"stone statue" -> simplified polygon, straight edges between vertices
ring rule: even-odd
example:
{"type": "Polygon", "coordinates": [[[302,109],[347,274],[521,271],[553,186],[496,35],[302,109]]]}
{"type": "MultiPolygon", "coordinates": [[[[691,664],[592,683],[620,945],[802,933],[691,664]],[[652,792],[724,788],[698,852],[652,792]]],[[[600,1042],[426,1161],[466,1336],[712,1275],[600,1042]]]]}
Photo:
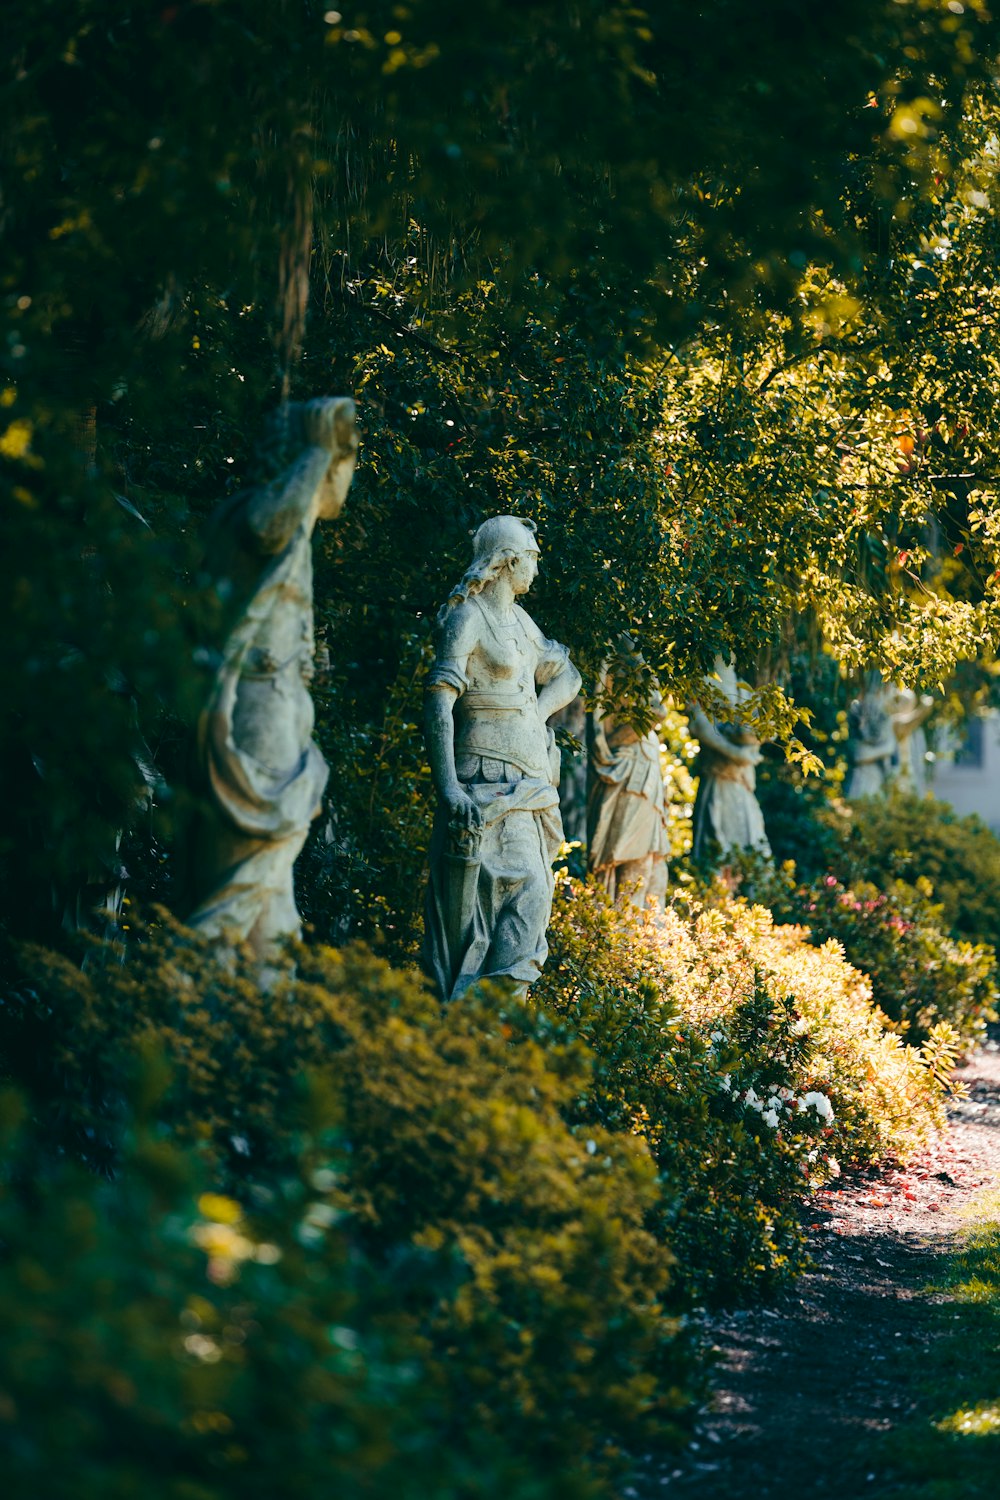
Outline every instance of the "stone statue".
{"type": "Polygon", "coordinates": [[[850,799],[879,795],[895,782],[902,788],[911,791],[923,789],[922,765],[919,769],[914,765],[912,740],[932,710],[933,702],[928,696],[919,700],[911,690],[886,686],[878,670],[867,673],[861,695],[851,703],[848,714],[849,744],[852,768],[845,795],[850,799]]]}
{"type": "Polygon", "coordinates": [[[189,856],[194,905],[188,924],[210,937],[248,940],[262,957],[282,938],[300,936],[301,922],[294,898],[293,866],[320,807],[329,769],[312,737],[314,713],[310,690],[314,652],[311,537],[317,521],[337,518],[344,504],[356,463],[355,403],[344,397],[283,405],[269,420],[263,455],[269,478],[243,489],[217,509],[211,524],[205,565],[232,619],[209,699],[197,725],[197,773],[202,802],[189,856]]]}
{"type": "Polygon", "coordinates": [[[889,697],[879,672],[867,674],[862,694],[850,704],[848,713],[849,749],[852,767],[845,794],[851,799],[880,794],[887,787],[892,775],[897,752],[897,739],[894,731],[889,697]]]}
{"type": "Polygon", "coordinates": [[[892,710],[892,724],[897,743],[897,762],[895,770],[895,783],[900,789],[911,793],[922,794],[926,791],[926,740],[922,727],[934,709],[933,699],[927,694],[919,698],[911,689],[896,689],[892,710]]]}
{"type": "Polygon", "coordinates": [[[540,973],[547,955],[546,935],[554,886],[551,865],[562,839],[558,794],[559,762],[549,717],[573,699],[581,683],[564,647],[547,639],[516,601],[530,589],[539,563],[534,524],[507,515],[485,521],[475,532],[473,562],[438,614],[435,658],[427,689],[426,727],[429,755],[439,802],[432,840],[426,914],[426,964],[445,1000],[458,997],[479,979],[503,980],[521,996],[540,973]]]}
{"type": "MultiPolygon", "coordinates": [[[[669,840],[659,742],[654,729],[640,733],[626,716],[596,709],[590,714],[588,724],[589,776],[588,799],[588,866],[615,900],[630,886],[628,898],[634,905],[662,904],[666,893],[669,840]]],[[[649,703],[659,723],[666,712],[657,689],[649,703]]],[[[606,695],[613,693],[613,673],[605,669],[602,685],[606,695]]]]}
{"type": "Polygon", "coordinates": [[[925,738],[921,728],[934,709],[934,700],[926,696],[919,698],[910,687],[892,687],[882,680],[882,672],[873,671],[866,674],[864,688],[846,712],[852,770],[847,786],[846,796],[878,796],[894,783],[910,792],[922,792],[924,785],[924,757],[916,761],[915,748],[925,738]]]}
{"type": "MultiPolygon", "coordinates": [[[[701,747],[698,768],[699,783],[694,811],[693,854],[696,859],[706,859],[717,849],[724,855],[732,850],[755,850],[770,859],[771,851],[756,793],[755,768],[762,758],[758,740],[751,726],[713,722],[699,704],[695,704],[690,715],[690,726],[701,747]]],[[[717,657],[714,672],[728,701],[736,708],[742,698],[734,664],[717,657]]]]}

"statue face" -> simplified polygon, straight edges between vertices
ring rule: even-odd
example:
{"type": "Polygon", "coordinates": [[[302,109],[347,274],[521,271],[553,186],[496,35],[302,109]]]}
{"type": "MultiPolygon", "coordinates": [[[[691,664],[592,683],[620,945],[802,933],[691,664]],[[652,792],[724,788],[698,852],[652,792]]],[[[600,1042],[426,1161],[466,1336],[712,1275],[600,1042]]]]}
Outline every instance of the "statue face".
{"type": "MultiPolygon", "coordinates": [[[[355,424],[355,404],[346,397],[323,402],[324,410],[317,411],[314,421],[315,433],[314,440],[331,451],[331,461],[319,496],[318,515],[323,520],[335,519],[342,511],[352,479],[357,459],[358,436],[355,424]]],[[[321,403],[310,403],[318,408],[321,403]]]]}
{"type": "Polygon", "coordinates": [[[515,595],[522,595],[528,592],[537,575],[539,554],[537,548],[527,548],[511,561],[510,568],[511,578],[515,595]]]}

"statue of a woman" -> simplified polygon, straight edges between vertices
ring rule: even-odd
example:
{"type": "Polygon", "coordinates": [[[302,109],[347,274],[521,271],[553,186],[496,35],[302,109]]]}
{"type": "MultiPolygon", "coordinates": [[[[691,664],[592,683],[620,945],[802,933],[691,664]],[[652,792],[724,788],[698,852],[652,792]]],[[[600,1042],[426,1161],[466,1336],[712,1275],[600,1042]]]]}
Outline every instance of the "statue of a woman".
{"type": "Polygon", "coordinates": [[[558,793],[558,754],[547,718],[572,700],[581,683],[564,647],[546,638],[516,600],[528,591],[537,573],[539,552],[533,524],[508,515],[486,520],[475,533],[473,563],[438,615],[435,661],[428,681],[426,727],[430,760],[439,802],[430,854],[431,867],[426,910],[426,962],[444,999],[456,998],[481,977],[504,981],[521,994],[539,976],[547,954],[546,934],[553,895],[552,862],[562,838],[558,793]]]}
{"type": "Polygon", "coordinates": [[[891,700],[879,671],[867,673],[861,695],[851,703],[848,714],[849,739],[848,744],[852,767],[846,791],[847,798],[874,796],[886,790],[893,777],[898,758],[898,741],[893,722],[891,700]]]}
{"type": "MultiPolygon", "coordinates": [[[[762,759],[758,739],[750,726],[713,723],[700,705],[694,704],[689,724],[700,745],[698,768],[699,783],[694,812],[693,853],[696,859],[705,859],[715,850],[724,855],[732,850],[755,850],[767,857],[771,855],[762,813],[756,797],[755,769],[762,759]]],[[[734,665],[718,657],[715,664],[715,674],[728,701],[736,708],[741,698],[734,665]]]]}
{"type": "MultiPolygon", "coordinates": [[[[663,902],[666,892],[669,845],[660,745],[654,729],[641,733],[625,715],[595,709],[588,717],[588,866],[615,900],[628,888],[630,902],[639,906],[663,902]]],[[[658,691],[653,691],[649,706],[660,722],[665,710],[658,691]]],[[[613,688],[613,672],[604,672],[604,690],[613,688]]]]}
{"type": "Polygon", "coordinates": [[[314,713],[310,690],[314,653],[311,537],[316,521],[336,518],[343,507],[354,470],[357,446],[353,400],[326,398],[283,406],[270,420],[263,453],[272,477],[222,503],[212,520],[205,565],[232,621],[208,702],[198,724],[197,769],[201,806],[189,853],[193,908],[187,922],[208,936],[246,939],[263,955],[281,938],[299,936],[301,925],[293,890],[293,866],[320,807],[329,769],[312,736],[314,713]]]}
{"type": "Polygon", "coordinates": [[[848,745],[852,766],[845,796],[852,799],[887,792],[894,783],[908,792],[923,792],[923,760],[915,761],[914,741],[933,708],[933,700],[927,696],[918,699],[913,690],[885,685],[879,670],[866,673],[862,694],[851,703],[848,714],[849,738],[848,745]]]}

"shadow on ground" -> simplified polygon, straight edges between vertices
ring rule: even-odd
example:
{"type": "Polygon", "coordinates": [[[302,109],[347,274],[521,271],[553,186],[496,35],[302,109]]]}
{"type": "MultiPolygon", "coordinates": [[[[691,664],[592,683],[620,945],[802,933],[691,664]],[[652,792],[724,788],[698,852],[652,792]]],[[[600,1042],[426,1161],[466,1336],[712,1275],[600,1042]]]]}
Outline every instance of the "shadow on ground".
{"type": "Polygon", "coordinates": [[[809,1213],[815,1268],[773,1306],[711,1317],[705,1331],[716,1352],[715,1399],[685,1455],[651,1466],[624,1491],[626,1497],[656,1495],[758,1500],[804,1494],[880,1500],[993,1500],[1000,1495],[1000,1192],[1000,1133],[1000,1054],[992,1048],[976,1057],[964,1072],[969,1098],[954,1105],[948,1136],[906,1173],[867,1174],[846,1182],[809,1213]]]}

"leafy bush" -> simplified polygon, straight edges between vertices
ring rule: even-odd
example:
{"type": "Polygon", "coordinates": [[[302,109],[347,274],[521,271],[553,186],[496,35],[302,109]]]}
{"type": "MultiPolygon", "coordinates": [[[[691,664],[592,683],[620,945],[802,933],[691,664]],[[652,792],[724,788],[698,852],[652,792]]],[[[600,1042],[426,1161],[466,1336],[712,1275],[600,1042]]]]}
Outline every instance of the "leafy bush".
{"type": "Polygon", "coordinates": [[[492,994],[442,1009],[421,983],[359,949],[298,951],[295,968],[262,993],[260,969],[247,957],[220,964],[192,934],[165,921],[127,966],[84,973],[47,951],[26,954],[18,1018],[10,1017],[7,1036],[31,1026],[51,1029],[55,1072],[35,1085],[35,1108],[63,1138],[114,1147],[108,1120],[120,1116],[137,1049],[165,1057],[174,1071],[161,1114],[176,1136],[195,1145],[225,1191],[252,1206],[293,1171],[310,1097],[304,1074],[318,1073],[341,1128],[343,1159],[333,1204],[349,1216],[358,1246],[382,1278],[424,1252],[456,1267],[451,1287],[410,1291],[410,1316],[427,1352],[446,1422],[465,1423],[537,1476],[558,1474],[560,1485],[581,1493],[612,1446],[670,1438],[693,1393],[693,1359],[676,1322],[662,1309],[671,1256],[645,1227],[657,1200],[656,1173],[642,1139],[595,1125],[573,1131],[562,1117],[589,1085],[590,1063],[580,1044],[555,1034],[546,1018],[492,994]]]}
{"type": "Polygon", "coordinates": [[[859,876],[885,890],[893,880],[914,885],[922,878],[930,882],[943,924],[954,936],[1000,949],[1000,839],[977,817],[960,817],[946,803],[895,791],[889,798],[868,798],[826,814],[827,823],[838,835],[840,851],[830,868],[851,883],[859,876]]]}
{"type": "MultiPolygon", "coordinates": [[[[0,1325],[0,1462],[10,1494],[35,1494],[51,1500],[116,1500],[141,1493],[153,1500],[267,1500],[284,1493],[316,1498],[338,1492],[371,1500],[391,1494],[498,1497],[524,1477],[506,1445],[473,1419],[462,1421],[409,1305],[455,1282],[456,1269],[445,1252],[399,1258],[391,1278],[376,1272],[339,1205],[336,1185],[343,1154],[328,1131],[306,1144],[302,1162],[246,1215],[232,1198],[195,1189],[202,1164],[146,1126],[132,1138],[119,1179],[112,1183],[63,1166],[41,1192],[0,1191],[0,1325]]],[[[0,1107],[9,1128],[18,1103],[9,1092],[0,1107]]],[[[544,1479],[525,1493],[548,1494],[544,1479]]]]}
{"type": "Polygon", "coordinates": [[[942,1083],[925,1058],[886,1031],[871,1003],[871,988],[832,944],[816,950],[803,930],[775,927],[768,911],[723,898],[713,909],[676,906],[653,918],[616,910],[594,889],[567,880],[560,885],[550,936],[551,962],[534,994],[595,1050],[592,1086],[576,1101],[577,1118],[635,1131],[647,1140],[660,1171],[663,1197],[658,1209],[659,1231],[677,1254],[679,1286],[688,1301],[741,1299],[765,1290],[802,1267],[803,1244],[797,1207],[805,1191],[839,1173],[841,1161],[860,1162],[912,1153],[939,1120],[942,1083]]]}
{"type": "Polygon", "coordinates": [[[965,1043],[981,1038],[988,1020],[996,1019],[996,959],[993,949],[949,937],[940,907],[931,903],[931,885],[921,878],[916,887],[894,880],[884,891],[863,880],[848,887],[831,874],[805,887],[776,879],[772,884],[771,907],[782,915],[808,925],[816,942],[838,941],[849,962],[869,977],[873,998],[891,1026],[915,1042],[926,1042],[935,1026],[947,1022],[965,1043]]]}

